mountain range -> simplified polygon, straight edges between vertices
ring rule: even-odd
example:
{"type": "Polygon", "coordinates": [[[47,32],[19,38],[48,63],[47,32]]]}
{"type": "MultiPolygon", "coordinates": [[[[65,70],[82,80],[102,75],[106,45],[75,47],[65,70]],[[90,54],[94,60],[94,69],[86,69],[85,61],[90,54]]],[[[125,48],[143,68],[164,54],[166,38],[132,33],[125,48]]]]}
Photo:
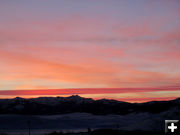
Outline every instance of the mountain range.
{"type": "Polygon", "coordinates": [[[132,113],[137,113],[146,112],[155,114],[174,109],[178,111],[175,111],[180,114],[180,98],[174,99],[176,100],[164,101],[154,101],[142,103],[131,103],[114,100],[110,100],[106,99],[95,100],[90,98],[84,98],[77,95],[73,95],[69,97],[49,97],[29,98],[29,99],[17,97],[12,99],[0,99],[0,114],[13,114],[34,115],[54,115],[58,114],[77,113],[89,113],[95,115],[104,115],[111,114],[124,115],[132,113]]]}

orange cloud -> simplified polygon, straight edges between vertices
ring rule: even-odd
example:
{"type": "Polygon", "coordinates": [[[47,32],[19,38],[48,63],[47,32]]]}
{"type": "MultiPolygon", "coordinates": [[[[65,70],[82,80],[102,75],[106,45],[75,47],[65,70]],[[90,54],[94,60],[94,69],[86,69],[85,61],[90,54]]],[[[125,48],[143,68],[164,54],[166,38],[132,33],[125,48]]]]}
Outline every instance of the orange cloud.
{"type": "MultiPolygon", "coordinates": [[[[35,79],[52,80],[56,80],[60,82],[67,82],[71,83],[72,82],[82,84],[88,84],[92,87],[98,85],[102,87],[128,87],[133,86],[131,87],[156,86],[156,82],[162,82],[162,84],[167,83],[166,85],[171,85],[172,81],[175,81],[180,77],[178,75],[173,77],[173,80],[169,81],[172,77],[167,73],[152,72],[148,71],[135,70],[134,67],[125,63],[121,63],[119,65],[110,61],[104,60],[101,58],[96,59],[85,55],[81,55],[85,57],[78,60],[80,61],[71,64],[71,63],[67,64],[63,60],[59,62],[52,59],[45,59],[24,53],[10,52],[3,50],[2,49],[0,54],[1,58],[0,59],[4,61],[3,65],[1,68],[2,72],[1,77],[2,79],[11,80],[20,80],[29,81],[35,79]]],[[[121,55],[121,50],[111,49],[109,51],[110,55],[115,53],[116,56],[116,51],[120,52],[118,57],[120,58],[124,55],[121,55]]],[[[106,54],[107,50],[103,48],[98,48],[98,52],[101,49],[104,51],[99,53],[106,54]]],[[[65,50],[61,49],[63,50],[59,50],[59,54],[65,50]]],[[[57,52],[56,49],[49,53],[57,52]]],[[[48,51],[48,47],[45,51],[45,55],[48,51]]],[[[39,55],[44,55],[44,53],[39,53],[39,55]]],[[[71,51],[67,54],[71,55],[71,51]]],[[[40,86],[36,86],[37,88],[40,86]]],[[[38,50],[33,51],[39,51],[38,50]]],[[[72,86],[67,86],[70,87],[72,86]]]]}
{"type": "Polygon", "coordinates": [[[150,92],[167,91],[179,91],[180,89],[179,87],[159,87],[155,88],[82,88],[64,89],[57,89],[39,90],[2,90],[0,91],[0,95],[66,95],[71,94],[69,95],[76,94],[100,94],[117,93],[127,93],[150,92]]]}
{"type": "MultiPolygon", "coordinates": [[[[178,64],[176,64],[179,59],[178,50],[179,49],[176,44],[170,44],[169,41],[179,41],[179,29],[174,28],[168,29],[163,29],[171,20],[176,18],[171,16],[160,18],[155,18],[152,16],[148,19],[143,20],[138,23],[136,19],[134,23],[125,23],[121,22],[113,23],[104,21],[108,18],[97,18],[78,16],[74,17],[70,16],[59,20],[47,21],[35,19],[25,20],[28,22],[19,22],[15,19],[14,22],[15,26],[10,24],[5,25],[0,33],[3,40],[1,41],[0,56],[1,64],[0,71],[1,73],[0,78],[4,80],[24,80],[26,83],[32,80],[52,80],[62,82],[76,83],[80,85],[84,84],[89,85],[89,87],[134,87],[151,87],[173,85],[178,82],[180,75],[178,71],[178,64]],[[160,71],[155,69],[167,67],[168,70],[164,71],[160,71]],[[176,75],[170,73],[170,70],[174,70],[174,66],[176,71],[176,75]],[[152,18],[156,21],[151,22],[152,18]],[[163,49],[159,49],[159,47],[164,47],[163,49]],[[12,27],[9,30],[9,25],[12,27]]],[[[39,85],[33,84],[35,85],[29,85],[30,88],[39,88],[39,85]]],[[[18,87],[24,86],[24,82],[18,87]]]]}

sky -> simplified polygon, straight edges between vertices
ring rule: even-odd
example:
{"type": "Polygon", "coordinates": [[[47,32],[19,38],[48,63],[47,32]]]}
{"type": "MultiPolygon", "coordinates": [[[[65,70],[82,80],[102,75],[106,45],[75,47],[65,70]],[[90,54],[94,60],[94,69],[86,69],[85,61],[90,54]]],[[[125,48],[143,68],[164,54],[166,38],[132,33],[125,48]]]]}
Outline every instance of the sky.
{"type": "Polygon", "coordinates": [[[89,97],[97,99],[102,98],[109,98],[133,102],[140,102],[154,100],[162,100],[173,99],[180,96],[180,0],[97,0],[95,1],[89,0],[14,0],[0,0],[0,98],[7,98],[19,96],[23,97],[46,96],[65,96],[74,94],[78,94],[85,97],[89,97]]]}

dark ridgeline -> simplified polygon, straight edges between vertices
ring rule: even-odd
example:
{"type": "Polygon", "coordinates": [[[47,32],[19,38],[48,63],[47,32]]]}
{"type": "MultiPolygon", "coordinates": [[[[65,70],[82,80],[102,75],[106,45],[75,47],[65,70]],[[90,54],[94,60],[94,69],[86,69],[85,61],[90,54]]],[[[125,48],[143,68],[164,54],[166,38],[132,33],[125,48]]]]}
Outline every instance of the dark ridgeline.
{"type": "Polygon", "coordinates": [[[10,99],[0,99],[0,114],[10,114],[41,115],[45,115],[62,114],[78,112],[89,113],[97,115],[116,114],[123,115],[135,112],[142,112],[159,113],[170,109],[173,108],[180,110],[180,98],[174,99],[176,100],[164,101],[155,101],[143,103],[130,103],[113,100],[102,99],[100,100],[94,100],[90,98],[83,98],[77,95],[73,96],[67,97],[43,97],[27,99],[16,97],[18,98],[10,99]]]}

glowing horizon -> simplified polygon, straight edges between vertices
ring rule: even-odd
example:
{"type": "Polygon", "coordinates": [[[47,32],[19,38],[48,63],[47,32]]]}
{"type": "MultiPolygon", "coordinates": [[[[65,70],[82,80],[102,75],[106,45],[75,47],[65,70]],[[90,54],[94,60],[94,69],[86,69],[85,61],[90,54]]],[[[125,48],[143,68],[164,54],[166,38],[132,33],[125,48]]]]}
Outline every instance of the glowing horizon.
{"type": "Polygon", "coordinates": [[[13,1],[1,1],[0,6],[0,98],[7,97],[12,97],[16,95],[21,94],[19,90],[25,90],[24,92],[29,94],[21,96],[33,96],[33,92],[38,93],[36,96],[46,95],[46,92],[53,96],[56,96],[55,89],[75,89],[67,94],[79,93],[87,97],[120,99],[137,101],[155,99],[162,99],[180,97],[180,32],[180,3],[178,0],[166,1],[162,0],[156,1],[145,1],[141,0],[131,1],[118,1],[114,0],[110,1],[104,0],[103,2],[99,1],[93,2],[90,0],[65,1],[67,0],[38,1],[34,0],[30,1],[15,0],[13,1]],[[38,92],[40,89],[49,91],[44,91],[38,92]]]}
{"type": "Polygon", "coordinates": [[[59,96],[61,97],[65,97],[73,95],[79,95],[83,97],[97,99],[101,99],[105,98],[107,99],[111,99],[129,102],[145,102],[155,100],[153,101],[167,100],[171,100],[177,98],[179,98],[180,90],[180,88],[164,88],[160,87],[158,88],[83,88],[77,89],[79,88],[67,89],[62,89],[36,90],[1,90],[0,93],[0,98],[10,98],[21,97],[26,98],[45,97],[55,97],[59,96]]]}

